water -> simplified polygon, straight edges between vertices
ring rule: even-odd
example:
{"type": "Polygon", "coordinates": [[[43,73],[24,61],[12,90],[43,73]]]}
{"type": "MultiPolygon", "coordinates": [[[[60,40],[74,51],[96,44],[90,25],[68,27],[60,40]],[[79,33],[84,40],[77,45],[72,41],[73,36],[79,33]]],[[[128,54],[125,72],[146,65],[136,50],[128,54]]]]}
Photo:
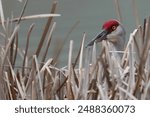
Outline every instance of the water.
{"type": "MultiPolygon", "coordinates": [[[[53,57],[54,52],[55,48],[59,45],[56,43],[63,41],[63,40],[66,36],[68,32],[75,23],[79,21],[79,23],[75,29],[74,29],[66,43],[62,51],[60,59],[60,62],[62,66],[67,64],[68,53],[69,49],[69,40],[74,40],[74,50],[73,58],[75,58],[77,54],[83,34],[83,32],[87,32],[87,35],[85,43],[87,44],[91,38],[95,36],[101,29],[103,22],[109,19],[116,19],[117,17],[115,9],[114,0],[58,0],[57,13],[59,13],[63,16],[53,19],[56,21],[56,29],[54,33],[52,43],[50,47],[49,52],[48,58],[53,57]]],[[[21,27],[19,33],[19,41],[20,45],[19,45],[22,50],[25,46],[26,38],[29,27],[32,23],[36,23],[33,31],[31,35],[30,46],[29,50],[30,50],[29,54],[32,55],[35,50],[36,49],[43,30],[44,24],[45,26],[46,19],[38,19],[34,20],[29,20],[21,23],[21,27]]],[[[127,40],[131,31],[132,32],[136,27],[135,22],[135,18],[133,14],[132,5],[132,0],[120,0],[121,13],[122,13],[123,18],[123,22],[122,22],[125,27],[127,34],[127,40]]],[[[24,15],[28,15],[44,13],[49,13],[51,6],[52,0],[29,0],[27,8],[24,15]]],[[[17,1],[19,0],[2,0],[5,13],[5,17],[9,17],[13,14],[14,17],[18,17],[21,11],[21,9],[23,5],[24,4],[17,1]]],[[[148,16],[150,15],[150,10],[149,6],[150,2],[149,0],[136,0],[137,2],[137,6],[141,25],[143,23],[143,19],[148,16]]]]}

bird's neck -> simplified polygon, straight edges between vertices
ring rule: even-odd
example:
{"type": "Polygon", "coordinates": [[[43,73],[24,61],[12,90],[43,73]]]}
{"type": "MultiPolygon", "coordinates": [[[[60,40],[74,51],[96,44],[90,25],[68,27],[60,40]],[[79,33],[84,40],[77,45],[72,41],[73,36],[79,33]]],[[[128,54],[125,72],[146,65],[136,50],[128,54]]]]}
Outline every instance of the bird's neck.
{"type": "Polygon", "coordinates": [[[115,51],[123,51],[124,50],[125,42],[125,37],[121,38],[123,37],[117,37],[119,38],[111,39],[110,42],[113,47],[114,49],[115,47],[115,51]]]}
{"type": "Polygon", "coordinates": [[[123,54],[124,53],[120,52],[124,50],[125,41],[124,40],[126,39],[121,38],[116,41],[111,40],[111,42],[109,39],[108,44],[109,48],[108,46],[109,50],[109,51],[113,57],[114,56],[118,61],[122,61],[121,60],[123,54]]]}

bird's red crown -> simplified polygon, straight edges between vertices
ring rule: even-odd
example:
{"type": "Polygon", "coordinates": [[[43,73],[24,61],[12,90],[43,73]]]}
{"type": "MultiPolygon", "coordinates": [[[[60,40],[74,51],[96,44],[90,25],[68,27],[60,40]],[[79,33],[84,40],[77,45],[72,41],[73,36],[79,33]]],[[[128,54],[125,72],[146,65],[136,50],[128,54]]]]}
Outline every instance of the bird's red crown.
{"type": "Polygon", "coordinates": [[[115,29],[119,26],[119,22],[116,20],[110,20],[108,21],[107,21],[103,24],[102,29],[104,29],[110,32],[115,31],[113,30],[117,30],[115,29]]]}

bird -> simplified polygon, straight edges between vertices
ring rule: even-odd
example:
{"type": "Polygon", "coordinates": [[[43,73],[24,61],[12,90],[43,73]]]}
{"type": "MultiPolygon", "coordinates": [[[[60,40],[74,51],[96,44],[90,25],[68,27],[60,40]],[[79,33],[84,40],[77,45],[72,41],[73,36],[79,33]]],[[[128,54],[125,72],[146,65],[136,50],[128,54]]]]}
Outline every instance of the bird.
{"type": "Polygon", "coordinates": [[[111,19],[105,22],[104,23],[102,26],[102,31],[95,36],[86,46],[86,48],[90,46],[94,45],[94,42],[101,42],[103,40],[107,41],[109,44],[109,50],[112,51],[122,51],[124,50],[125,42],[125,37],[126,33],[124,28],[123,26],[118,20],[114,19],[111,19]]]}

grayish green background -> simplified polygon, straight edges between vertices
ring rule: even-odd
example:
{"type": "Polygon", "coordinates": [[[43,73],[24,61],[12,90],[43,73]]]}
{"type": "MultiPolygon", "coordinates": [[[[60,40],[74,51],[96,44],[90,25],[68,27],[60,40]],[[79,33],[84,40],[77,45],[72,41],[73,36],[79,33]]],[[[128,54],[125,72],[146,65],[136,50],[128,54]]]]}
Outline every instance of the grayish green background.
{"type": "MultiPolygon", "coordinates": [[[[49,57],[53,57],[54,52],[54,48],[58,47],[58,42],[63,40],[72,26],[76,23],[74,22],[80,21],[80,22],[71,34],[64,48],[63,49],[63,53],[61,53],[61,65],[66,65],[67,63],[68,53],[69,49],[69,40],[74,40],[74,52],[73,57],[76,57],[77,52],[81,41],[82,40],[83,32],[87,32],[86,43],[85,41],[86,45],[88,41],[98,33],[101,29],[102,24],[107,20],[110,19],[116,19],[117,17],[116,13],[115,8],[114,0],[58,0],[57,13],[61,14],[63,16],[55,18],[56,23],[56,29],[53,37],[52,44],[49,51],[49,57]]],[[[38,19],[34,20],[31,20],[25,21],[21,23],[21,27],[19,33],[19,43],[20,43],[19,47],[23,49],[25,46],[27,30],[32,23],[35,23],[35,27],[31,36],[30,45],[30,54],[32,55],[36,48],[42,33],[44,25],[45,25],[46,19],[38,19]]],[[[123,18],[123,22],[122,22],[126,30],[127,34],[127,40],[129,36],[129,33],[133,31],[136,27],[135,22],[135,18],[133,14],[132,5],[132,0],[119,0],[120,2],[121,11],[123,18]]],[[[25,12],[25,15],[30,15],[44,13],[49,13],[52,4],[52,0],[29,0],[28,5],[25,12]]],[[[2,0],[5,13],[5,18],[10,17],[13,15],[14,17],[18,17],[21,11],[23,4],[24,3],[21,3],[16,0],[2,0]]],[[[143,22],[144,18],[150,16],[150,0],[134,0],[138,2],[137,3],[138,12],[140,20],[140,23],[143,24],[143,22]]]]}

